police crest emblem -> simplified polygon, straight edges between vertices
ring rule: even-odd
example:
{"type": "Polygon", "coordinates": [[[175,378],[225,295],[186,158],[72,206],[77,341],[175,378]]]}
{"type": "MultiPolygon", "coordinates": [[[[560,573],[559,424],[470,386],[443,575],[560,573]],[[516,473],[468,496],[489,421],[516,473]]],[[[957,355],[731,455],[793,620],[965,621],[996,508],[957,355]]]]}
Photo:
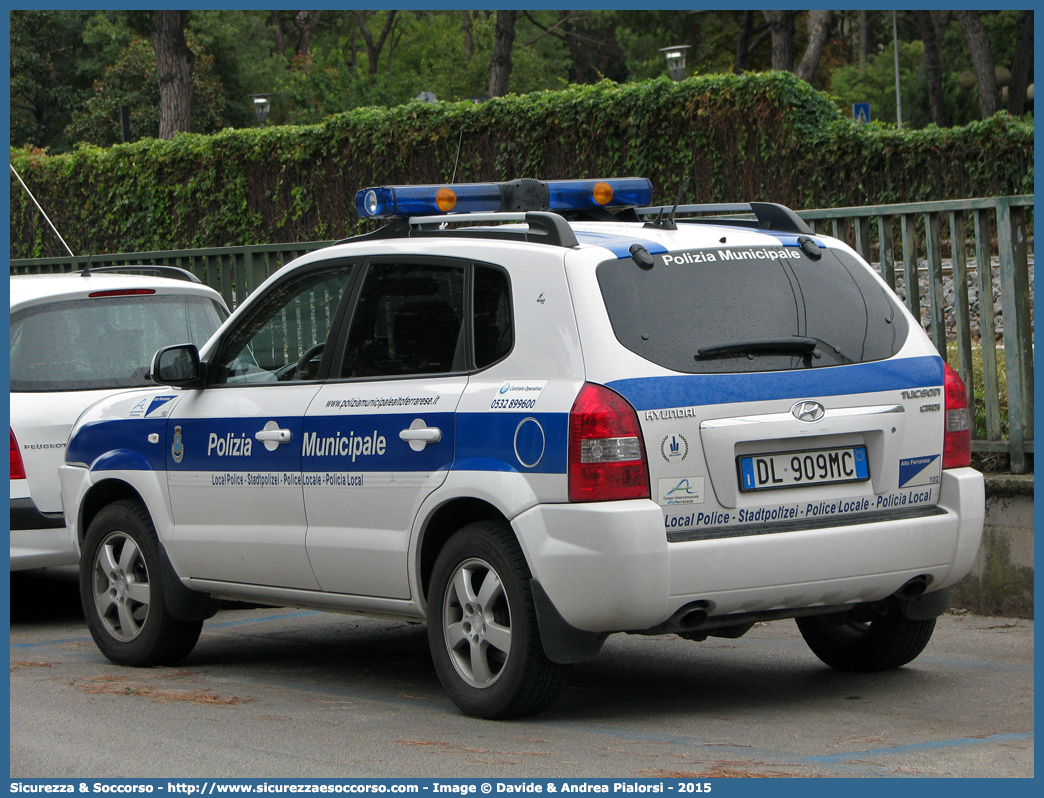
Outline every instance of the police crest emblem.
{"type": "Polygon", "coordinates": [[[182,461],[184,454],[184,448],[181,431],[181,426],[179,425],[174,428],[173,441],[171,450],[173,459],[175,463],[179,463],[182,461]]]}

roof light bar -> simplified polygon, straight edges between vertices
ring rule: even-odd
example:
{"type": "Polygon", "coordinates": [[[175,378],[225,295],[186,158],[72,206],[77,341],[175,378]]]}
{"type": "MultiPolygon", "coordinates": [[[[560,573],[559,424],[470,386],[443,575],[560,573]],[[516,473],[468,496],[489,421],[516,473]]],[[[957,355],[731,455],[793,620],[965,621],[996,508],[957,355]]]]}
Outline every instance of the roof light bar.
{"type": "Polygon", "coordinates": [[[372,187],[360,190],[356,195],[356,210],[361,218],[383,218],[470,213],[539,211],[567,211],[597,208],[623,208],[647,205],[652,198],[652,184],[647,178],[624,178],[542,181],[527,179],[498,183],[470,183],[438,185],[372,187]]]}

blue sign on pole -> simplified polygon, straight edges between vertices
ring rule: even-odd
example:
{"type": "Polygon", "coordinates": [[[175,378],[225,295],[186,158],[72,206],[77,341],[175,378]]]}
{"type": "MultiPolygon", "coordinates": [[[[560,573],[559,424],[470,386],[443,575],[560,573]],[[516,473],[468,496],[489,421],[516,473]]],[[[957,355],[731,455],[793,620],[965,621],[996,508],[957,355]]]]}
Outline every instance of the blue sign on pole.
{"type": "Polygon", "coordinates": [[[852,107],[853,111],[853,115],[852,116],[855,123],[860,124],[868,124],[871,120],[871,112],[870,103],[854,103],[852,107]]]}

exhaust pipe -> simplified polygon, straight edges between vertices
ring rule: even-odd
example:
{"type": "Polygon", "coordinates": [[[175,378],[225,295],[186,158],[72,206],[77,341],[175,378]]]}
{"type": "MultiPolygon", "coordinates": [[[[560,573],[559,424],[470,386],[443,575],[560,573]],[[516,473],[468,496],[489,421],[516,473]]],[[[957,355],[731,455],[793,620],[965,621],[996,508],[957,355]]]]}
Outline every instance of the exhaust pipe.
{"type": "Polygon", "coordinates": [[[709,602],[702,600],[698,600],[689,603],[677,610],[664,626],[676,631],[693,629],[706,622],[708,616],[709,602]]]}
{"type": "Polygon", "coordinates": [[[695,608],[689,610],[679,619],[678,624],[684,629],[692,629],[701,625],[707,620],[708,614],[706,608],[695,608]]]}
{"type": "Polygon", "coordinates": [[[898,598],[907,600],[919,598],[926,590],[931,579],[926,575],[922,574],[910,580],[901,587],[895,594],[898,598]]]}

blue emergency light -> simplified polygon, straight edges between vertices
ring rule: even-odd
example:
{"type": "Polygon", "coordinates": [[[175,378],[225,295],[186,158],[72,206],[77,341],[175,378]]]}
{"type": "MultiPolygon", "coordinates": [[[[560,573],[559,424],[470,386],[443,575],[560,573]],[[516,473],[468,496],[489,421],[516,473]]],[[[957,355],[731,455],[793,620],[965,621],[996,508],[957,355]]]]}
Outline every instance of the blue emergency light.
{"type": "Polygon", "coordinates": [[[357,192],[355,201],[357,213],[363,218],[383,218],[434,215],[442,213],[516,212],[525,211],[575,211],[597,208],[623,208],[645,206],[652,200],[652,184],[647,178],[625,178],[541,181],[533,179],[522,179],[509,182],[406,186],[389,186],[366,188],[357,192]]]}

